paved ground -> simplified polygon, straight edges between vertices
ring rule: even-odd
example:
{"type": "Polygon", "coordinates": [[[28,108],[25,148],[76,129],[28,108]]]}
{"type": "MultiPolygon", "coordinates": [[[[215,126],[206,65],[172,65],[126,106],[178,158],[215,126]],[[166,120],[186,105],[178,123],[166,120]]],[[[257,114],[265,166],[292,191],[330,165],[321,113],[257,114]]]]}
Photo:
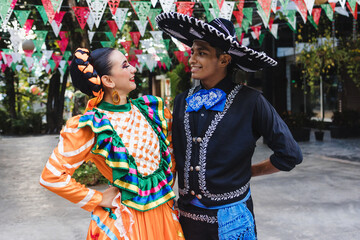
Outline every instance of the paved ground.
{"type": "MultiPolygon", "coordinates": [[[[304,156],[304,162],[292,171],[277,173],[273,175],[254,178],[252,182],[252,187],[259,240],[291,240],[295,239],[316,240],[323,240],[342,239],[346,240],[359,239],[360,229],[360,139],[339,140],[330,138],[327,131],[324,142],[316,142],[312,136],[310,142],[300,143],[304,156]]],[[[90,214],[43,188],[38,183],[39,177],[48,157],[57,143],[58,139],[55,135],[28,137],[0,137],[0,240],[4,239],[58,240],[85,240],[90,214]]],[[[265,159],[271,153],[260,140],[253,160],[258,161],[265,159]]],[[[96,187],[101,190],[104,186],[96,187]]]]}

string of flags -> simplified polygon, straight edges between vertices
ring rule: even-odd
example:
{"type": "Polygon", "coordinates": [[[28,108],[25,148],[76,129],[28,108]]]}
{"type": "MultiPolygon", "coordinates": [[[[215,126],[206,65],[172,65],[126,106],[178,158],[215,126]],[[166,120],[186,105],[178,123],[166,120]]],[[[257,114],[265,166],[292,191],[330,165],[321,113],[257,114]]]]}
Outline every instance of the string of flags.
{"type": "MultiPolygon", "coordinates": [[[[174,39],[163,39],[163,33],[157,30],[155,17],[162,12],[169,12],[174,11],[191,16],[194,14],[195,2],[189,1],[161,0],[129,0],[129,8],[120,7],[120,0],[86,0],[86,5],[62,9],[63,0],[41,0],[42,5],[27,4],[27,9],[15,9],[18,0],[0,0],[0,21],[1,29],[10,33],[11,48],[0,50],[0,65],[3,72],[9,67],[19,72],[25,66],[29,72],[39,68],[49,73],[59,69],[62,74],[67,70],[71,53],[67,49],[69,41],[66,31],[61,31],[64,17],[69,11],[73,11],[78,24],[82,31],[86,30],[91,44],[100,25],[106,22],[109,31],[105,33],[106,39],[101,39],[100,44],[104,47],[112,47],[117,39],[117,34],[123,30],[125,24],[135,24],[137,31],[129,31],[131,41],[121,38],[120,43],[130,63],[137,67],[140,72],[146,67],[152,72],[157,67],[165,70],[171,68],[171,59],[168,54],[170,41],[174,41],[178,48],[173,54],[180,63],[184,63],[188,71],[188,59],[190,55],[189,48],[174,39]],[[48,31],[40,29],[46,24],[50,25],[54,35],[58,38],[55,42],[57,49],[47,50],[45,44],[48,31]],[[22,49],[22,43],[27,39],[34,43],[34,49],[22,49]],[[34,8],[39,13],[40,19],[34,26],[34,19],[29,18],[34,8]],[[103,19],[105,11],[110,11],[112,19],[103,19]],[[129,17],[133,12],[136,16],[136,20],[130,22],[129,17]],[[144,39],[147,32],[151,33],[152,38],[144,39]]],[[[278,38],[279,23],[274,23],[277,11],[286,17],[289,28],[295,32],[298,21],[297,15],[301,16],[302,23],[310,22],[316,30],[321,16],[327,17],[330,21],[334,20],[335,13],[349,17],[349,13],[357,20],[357,9],[360,0],[330,0],[326,3],[319,6],[314,4],[316,0],[255,0],[255,7],[245,7],[245,0],[230,1],[222,0],[201,0],[197,3],[202,7],[207,21],[219,17],[234,21],[237,38],[242,45],[249,45],[251,38],[257,40],[261,46],[266,32],[270,32],[274,38],[278,38]],[[253,17],[261,17],[261,24],[253,24],[253,17]]]]}

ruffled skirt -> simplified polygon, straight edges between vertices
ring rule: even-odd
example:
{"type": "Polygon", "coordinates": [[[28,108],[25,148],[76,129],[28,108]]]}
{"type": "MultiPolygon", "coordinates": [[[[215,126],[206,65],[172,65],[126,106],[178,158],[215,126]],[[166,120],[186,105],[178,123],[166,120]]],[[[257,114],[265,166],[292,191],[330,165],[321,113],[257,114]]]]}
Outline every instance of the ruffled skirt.
{"type": "Polygon", "coordinates": [[[96,207],[92,213],[92,218],[88,231],[87,240],[103,240],[107,239],[116,240],[172,240],[185,239],[179,222],[177,216],[177,214],[173,207],[175,201],[171,200],[170,201],[157,207],[156,208],[145,212],[141,212],[130,208],[122,209],[120,219],[116,215],[115,208],[111,209],[99,207],[96,207]],[[121,228],[119,232],[119,219],[121,223],[121,228]]]}

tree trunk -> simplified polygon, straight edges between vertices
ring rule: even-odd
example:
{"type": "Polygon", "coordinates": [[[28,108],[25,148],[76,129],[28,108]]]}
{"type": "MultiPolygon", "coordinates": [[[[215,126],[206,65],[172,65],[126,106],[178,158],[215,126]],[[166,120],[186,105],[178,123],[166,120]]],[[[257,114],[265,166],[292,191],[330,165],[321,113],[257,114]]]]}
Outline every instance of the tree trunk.
{"type": "Polygon", "coordinates": [[[56,133],[57,133],[57,125],[58,127],[57,120],[57,109],[59,105],[59,99],[60,79],[60,73],[57,69],[56,72],[51,76],[48,91],[48,96],[46,106],[46,117],[47,121],[46,132],[51,134],[56,133]]]}
{"type": "Polygon", "coordinates": [[[14,73],[11,68],[7,68],[5,71],[6,91],[6,96],[7,96],[5,100],[7,108],[8,113],[9,111],[10,116],[12,119],[16,119],[17,118],[16,107],[16,101],[15,84],[14,73]]]}

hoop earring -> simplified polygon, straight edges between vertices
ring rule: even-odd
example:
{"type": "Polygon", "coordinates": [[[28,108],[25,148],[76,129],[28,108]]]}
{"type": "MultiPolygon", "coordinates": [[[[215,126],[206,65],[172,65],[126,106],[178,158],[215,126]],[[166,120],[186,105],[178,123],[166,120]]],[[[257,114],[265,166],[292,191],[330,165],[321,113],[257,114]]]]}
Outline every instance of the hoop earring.
{"type": "Polygon", "coordinates": [[[121,99],[119,93],[115,90],[113,90],[112,95],[112,100],[115,105],[118,105],[120,103],[121,99]]]}

